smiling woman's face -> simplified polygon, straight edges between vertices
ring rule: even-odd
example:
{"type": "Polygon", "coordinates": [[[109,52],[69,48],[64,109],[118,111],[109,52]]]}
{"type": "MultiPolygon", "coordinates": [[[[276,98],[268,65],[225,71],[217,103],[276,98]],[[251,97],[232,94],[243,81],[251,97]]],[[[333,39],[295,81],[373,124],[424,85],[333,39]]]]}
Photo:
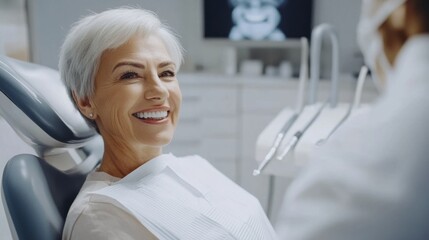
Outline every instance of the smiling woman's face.
{"type": "Polygon", "coordinates": [[[161,147],[171,142],[178,119],[181,100],[181,93],[176,76],[176,67],[161,39],[156,36],[142,37],[137,35],[124,44],[115,49],[108,50],[102,54],[98,71],[95,80],[95,93],[89,100],[91,104],[97,126],[107,145],[123,143],[127,145],[144,145],[150,147],[161,147]]]}

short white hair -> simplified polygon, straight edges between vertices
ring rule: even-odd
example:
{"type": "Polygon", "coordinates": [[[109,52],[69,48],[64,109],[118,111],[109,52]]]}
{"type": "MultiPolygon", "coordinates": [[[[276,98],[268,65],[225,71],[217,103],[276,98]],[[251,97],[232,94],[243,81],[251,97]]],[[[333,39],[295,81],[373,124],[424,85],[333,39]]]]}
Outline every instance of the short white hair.
{"type": "Polygon", "coordinates": [[[108,10],[100,13],[95,13],[85,17],[75,23],[67,35],[61,49],[59,63],[59,69],[61,76],[67,87],[70,93],[75,92],[76,96],[80,98],[91,96],[94,92],[94,82],[95,76],[98,70],[100,59],[104,51],[116,48],[125,43],[137,34],[144,36],[156,35],[163,41],[178,71],[180,67],[183,57],[183,49],[175,34],[166,25],[162,24],[156,14],[147,10],[135,8],[122,7],[117,9],[108,10]]]}

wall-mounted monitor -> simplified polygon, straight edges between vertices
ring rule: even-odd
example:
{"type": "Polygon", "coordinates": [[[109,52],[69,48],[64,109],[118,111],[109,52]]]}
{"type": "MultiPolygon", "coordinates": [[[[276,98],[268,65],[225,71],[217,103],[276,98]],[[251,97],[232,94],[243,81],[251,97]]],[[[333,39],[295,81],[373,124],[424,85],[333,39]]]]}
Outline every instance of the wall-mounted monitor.
{"type": "Polygon", "coordinates": [[[204,30],[204,39],[217,40],[223,40],[243,42],[280,42],[288,40],[296,40],[302,37],[310,38],[312,27],[313,5],[313,0],[204,0],[204,30]]]}

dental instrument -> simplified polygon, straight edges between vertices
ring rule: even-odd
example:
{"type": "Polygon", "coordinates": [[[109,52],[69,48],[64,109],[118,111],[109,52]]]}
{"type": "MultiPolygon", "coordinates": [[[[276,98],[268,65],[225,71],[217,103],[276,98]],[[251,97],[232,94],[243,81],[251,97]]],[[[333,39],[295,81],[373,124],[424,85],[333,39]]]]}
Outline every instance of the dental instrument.
{"type": "Polygon", "coordinates": [[[310,62],[311,78],[309,100],[309,104],[316,104],[318,84],[320,72],[320,64],[322,44],[323,37],[326,33],[330,38],[332,46],[332,79],[329,99],[321,105],[312,118],[305,124],[303,128],[295,133],[286,145],[284,151],[276,158],[281,161],[289,152],[295,148],[299,140],[321,114],[322,111],[325,107],[328,101],[332,109],[337,106],[338,98],[339,63],[339,45],[337,36],[333,26],[326,24],[321,24],[314,29],[312,33],[311,55],[310,62]]]}
{"type": "Polygon", "coordinates": [[[324,109],[328,102],[328,100],[327,100],[319,107],[317,111],[309,121],[305,124],[304,128],[303,128],[294,134],[294,135],[288,143],[283,151],[277,158],[277,160],[283,160],[283,159],[290,151],[294,149],[297,144],[299,140],[307,130],[314,122],[319,116],[323,109],[324,109]]]}
{"type": "MultiPolygon", "coordinates": [[[[311,81],[309,91],[310,95],[308,101],[309,106],[304,111],[313,111],[318,109],[310,107],[316,104],[317,98],[317,94],[319,87],[321,63],[322,44],[325,36],[326,35],[330,41],[332,49],[331,80],[329,99],[329,106],[324,109],[318,117],[316,122],[307,130],[305,135],[300,137],[300,144],[295,147],[296,143],[293,144],[289,147],[292,147],[294,152],[293,161],[295,165],[302,165],[310,159],[310,155],[319,140],[324,138],[329,135],[332,131],[344,117],[350,109],[351,105],[350,103],[339,103],[338,100],[339,78],[339,44],[337,34],[332,25],[326,24],[321,24],[312,30],[311,55],[310,59],[311,65],[311,81]]],[[[304,123],[308,120],[303,117],[304,123]]]]}
{"type": "Polygon", "coordinates": [[[298,117],[298,114],[294,114],[286,123],[276,137],[273,145],[265,157],[263,161],[259,164],[258,168],[253,171],[253,176],[258,176],[261,172],[265,167],[273,158],[276,153],[279,146],[287,132],[293,124],[298,117]]]}
{"type": "Polygon", "coordinates": [[[258,176],[265,167],[274,157],[280,145],[289,129],[290,129],[302,111],[304,104],[305,86],[308,79],[308,40],[305,38],[301,38],[301,47],[302,45],[301,57],[300,78],[299,89],[297,99],[296,111],[283,126],[276,136],[274,141],[270,149],[266,155],[263,160],[253,172],[253,176],[258,176]]]}

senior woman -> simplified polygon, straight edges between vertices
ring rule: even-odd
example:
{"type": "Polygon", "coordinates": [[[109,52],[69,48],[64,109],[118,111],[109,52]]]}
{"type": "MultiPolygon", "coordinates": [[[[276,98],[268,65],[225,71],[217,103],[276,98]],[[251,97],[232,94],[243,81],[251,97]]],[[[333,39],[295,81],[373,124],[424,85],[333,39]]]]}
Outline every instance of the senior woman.
{"type": "Polygon", "coordinates": [[[178,158],[171,154],[162,154],[162,147],[171,141],[178,121],[181,99],[181,93],[176,75],[182,61],[182,47],[173,33],[153,13],[142,9],[120,8],[85,17],[74,25],[67,36],[61,50],[59,67],[62,76],[79,110],[97,130],[104,140],[104,154],[100,165],[87,179],[69,211],[63,233],[63,239],[276,239],[275,233],[258,201],[219,172],[201,157],[193,156],[178,158]]]}

